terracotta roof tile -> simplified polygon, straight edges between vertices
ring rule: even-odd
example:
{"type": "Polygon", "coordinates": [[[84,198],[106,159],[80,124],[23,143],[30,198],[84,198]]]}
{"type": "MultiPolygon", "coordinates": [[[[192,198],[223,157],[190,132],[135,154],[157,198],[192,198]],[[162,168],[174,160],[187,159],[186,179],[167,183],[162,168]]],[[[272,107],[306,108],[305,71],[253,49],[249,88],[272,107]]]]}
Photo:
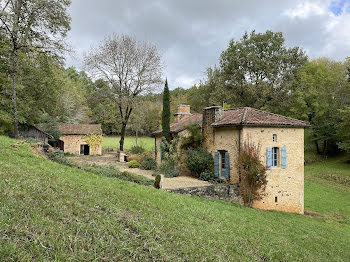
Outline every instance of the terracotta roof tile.
{"type": "Polygon", "coordinates": [[[249,126],[271,126],[302,127],[306,127],[311,126],[306,122],[291,118],[280,115],[248,107],[244,107],[225,111],[223,119],[212,124],[213,127],[242,125],[249,126]]]}
{"type": "MultiPolygon", "coordinates": [[[[172,123],[170,126],[170,133],[177,133],[182,131],[185,130],[186,126],[190,125],[191,124],[202,124],[202,114],[196,113],[190,116],[183,119],[177,122],[172,123]]],[[[153,134],[158,134],[162,133],[162,131],[161,129],[153,132],[153,134]]]]}
{"type": "Polygon", "coordinates": [[[101,126],[100,124],[61,124],[57,126],[59,130],[62,135],[90,135],[88,134],[102,135],[102,131],[101,126]]]}

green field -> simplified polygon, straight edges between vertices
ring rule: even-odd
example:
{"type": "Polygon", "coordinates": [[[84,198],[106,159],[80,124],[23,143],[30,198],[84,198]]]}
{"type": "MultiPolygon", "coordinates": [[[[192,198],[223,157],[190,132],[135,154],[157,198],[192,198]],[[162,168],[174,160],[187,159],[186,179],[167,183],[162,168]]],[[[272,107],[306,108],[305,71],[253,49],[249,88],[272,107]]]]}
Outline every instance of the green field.
{"type": "Polygon", "coordinates": [[[350,193],[343,183],[333,182],[329,186],[326,179],[318,180],[317,174],[321,171],[350,176],[350,168],[346,168],[339,162],[330,161],[321,166],[317,163],[306,167],[305,205],[308,210],[316,212],[317,216],[307,216],[271,211],[262,211],[248,208],[222,201],[182,195],[177,195],[113,178],[104,177],[58,164],[33,155],[26,144],[16,148],[11,146],[16,140],[0,137],[0,261],[30,261],[34,260],[79,261],[229,261],[350,261],[350,193]]]}
{"type": "MultiPolygon", "coordinates": [[[[104,136],[102,141],[102,145],[103,149],[111,148],[115,149],[119,148],[119,146],[120,136],[104,136]]],[[[153,151],[154,149],[154,138],[150,137],[139,137],[138,140],[138,145],[143,147],[147,150],[149,151],[153,151]]],[[[125,137],[124,147],[126,150],[130,150],[132,146],[136,145],[136,138],[134,137],[125,137]]]]}

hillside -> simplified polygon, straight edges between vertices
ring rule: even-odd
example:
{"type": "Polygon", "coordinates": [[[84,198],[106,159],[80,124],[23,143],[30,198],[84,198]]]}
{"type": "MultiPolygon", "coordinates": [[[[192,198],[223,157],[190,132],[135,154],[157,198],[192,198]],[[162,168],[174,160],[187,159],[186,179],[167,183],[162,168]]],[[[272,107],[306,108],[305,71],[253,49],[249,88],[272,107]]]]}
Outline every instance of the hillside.
{"type": "Polygon", "coordinates": [[[350,261],[350,194],[346,187],[340,184],[327,185],[324,181],[314,180],[312,172],[316,172],[312,166],[306,168],[307,172],[305,207],[316,216],[307,216],[271,211],[260,211],[225,202],[173,194],[113,178],[102,177],[80,170],[60,165],[32,154],[27,143],[16,148],[10,146],[16,141],[0,136],[0,261],[17,260],[29,261],[34,260],[122,260],[199,261],[234,261],[271,260],[294,261],[298,260],[311,261],[350,261]]]}

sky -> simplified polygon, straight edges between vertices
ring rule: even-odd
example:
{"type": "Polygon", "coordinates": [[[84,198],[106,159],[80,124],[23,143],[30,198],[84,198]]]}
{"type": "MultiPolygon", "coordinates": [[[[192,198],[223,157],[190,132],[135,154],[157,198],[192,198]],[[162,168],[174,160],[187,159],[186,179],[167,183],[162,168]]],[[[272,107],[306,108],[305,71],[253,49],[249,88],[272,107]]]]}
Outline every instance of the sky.
{"type": "Polygon", "coordinates": [[[283,33],[288,47],[300,46],[311,59],[323,56],[342,61],[350,55],[350,0],[266,0],[262,1],[254,0],[100,0],[73,0],[69,10],[72,19],[71,30],[68,35],[67,42],[76,53],[66,56],[66,66],[74,66],[79,70],[83,70],[83,55],[102,41],[104,37],[113,33],[130,35],[139,40],[145,40],[156,45],[162,57],[164,67],[163,74],[168,80],[170,90],[179,87],[188,88],[205,78],[205,72],[207,68],[219,64],[219,58],[222,51],[226,49],[231,39],[239,40],[245,32],[250,32],[255,29],[258,33],[270,30],[283,33]]]}

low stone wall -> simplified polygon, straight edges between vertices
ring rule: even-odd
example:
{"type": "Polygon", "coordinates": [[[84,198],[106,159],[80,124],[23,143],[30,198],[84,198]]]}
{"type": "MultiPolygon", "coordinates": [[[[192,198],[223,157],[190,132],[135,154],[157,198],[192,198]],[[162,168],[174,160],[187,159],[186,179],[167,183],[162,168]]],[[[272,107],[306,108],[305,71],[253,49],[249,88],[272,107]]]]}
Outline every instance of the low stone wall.
{"type": "Polygon", "coordinates": [[[219,184],[215,185],[200,187],[192,187],[186,188],[172,189],[166,190],[169,192],[181,194],[186,194],[204,197],[217,199],[224,200],[236,203],[242,203],[238,189],[238,186],[235,184],[219,184]]]}

